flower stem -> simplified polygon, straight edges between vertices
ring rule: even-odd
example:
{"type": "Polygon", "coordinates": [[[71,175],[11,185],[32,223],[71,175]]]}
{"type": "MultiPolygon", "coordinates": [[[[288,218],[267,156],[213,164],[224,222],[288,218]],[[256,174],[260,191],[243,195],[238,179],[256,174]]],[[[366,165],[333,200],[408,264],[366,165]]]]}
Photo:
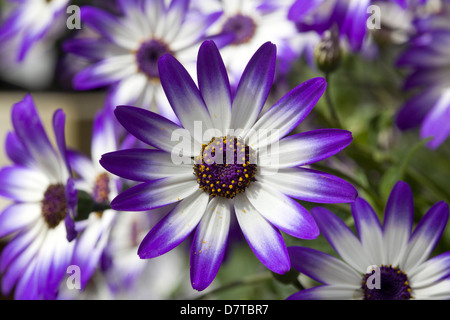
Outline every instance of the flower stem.
{"type": "Polygon", "coordinates": [[[336,110],[335,106],[331,98],[330,87],[330,73],[325,73],[325,77],[327,84],[327,88],[325,91],[325,95],[326,103],[328,107],[332,121],[333,124],[338,128],[342,128],[342,126],[337,113],[336,110]]]}

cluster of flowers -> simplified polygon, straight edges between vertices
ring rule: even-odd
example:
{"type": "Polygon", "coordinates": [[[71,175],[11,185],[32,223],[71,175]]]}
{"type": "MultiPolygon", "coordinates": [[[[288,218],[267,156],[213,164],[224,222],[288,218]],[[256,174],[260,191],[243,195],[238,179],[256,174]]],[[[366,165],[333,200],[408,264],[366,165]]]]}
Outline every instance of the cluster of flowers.
{"type": "MultiPolygon", "coordinates": [[[[92,134],[90,158],[66,146],[64,110],[57,110],[53,115],[54,147],[44,128],[30,93],[13,105],[11,115],[13,130],[6,135],[5,151],[12,164],[0,169],[0,195],[13,201],[0,215],[0,236],[8,239],[0,258],[2,293],[18,299],[63,299],[67,267],[73,264],[81,269],[81,289],[86,288],[98,271],[112,289],[132,284],[143,272],[143,266],[129,261],[152,259],[174,250],[192,234],[189,269],[192,288],[202,292],[212,284],[224,259],[231,228],[239,228],[254,254],[265,267],[276,274],[285,274],[293,268],[323,284],[301,290],[286,299],[395,299],[450,298],[450,251],[428,259],[445,230],[450,209],[443,200],[435,204],[414,228],[414,206],[411,188],[403,181],[396,182],[385,208],[383,227],[371,205],[359,195],[354,185],[334,175],[311,169],[310,165],[334,156],[352,143],[352,133],[342,128],[314,130],[292,134],[294,129],[308,116],[327,89],[327,81],[322,76],[305,81],[269,103],[272,85],[286,83],[292,66],[302,57],[327,75],[337,67],[342,49],[350,54],[373,55],[377,48],[367,26],[371,4],[390,12],[401,12],[406,20],[389,29],[391,41],[407,41],[410,45],[398,60],[400,65],[415,68],[405,82],[405,89],[421,86],[422,90],[401,108],[396,120],[399,128],[406,129],[421,125],[421,138],[434,137],[427,144],[435,150],[450,135],[449,54],[446,46],[450,38],[449,9],[446,2],[421,1],[319,0],[311,1],[273,0],[117,0],[114,7],[81,6],[80,17],[83,27],[61,45],[77,68],[72,87],[77,90],[108,89],[104,107],[96,113],[92,134]],[[283,234],[310,241],[322,234],[343,260],[311,248],[286,245],[283,234]],[[307,211],[303,203],[350,204],[359,239],[336,214],[320,206],[307,211]],[[368,283],[368,266],[379,266],[381,288],[373,288],[368,283]]],[[[0,41],[18,44],[14,55],[20,64],[40,42],[50,41],[65,22],[57,23],[65,14],[70,0],[23,0],[14,4],[0,26],[0,41]]]]}

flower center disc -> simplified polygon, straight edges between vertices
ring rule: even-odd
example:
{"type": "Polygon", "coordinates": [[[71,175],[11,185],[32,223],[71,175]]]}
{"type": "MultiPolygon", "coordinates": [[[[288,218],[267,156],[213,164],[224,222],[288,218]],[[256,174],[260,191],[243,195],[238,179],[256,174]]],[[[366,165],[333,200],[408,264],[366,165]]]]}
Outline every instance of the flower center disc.
{"type": "Polygon", "coordinates": [[[159,40],[152,39],[152,40],[143,43],[136,53],[136,58],[138,65],[140,71],[146,74],[149,78],[154,79],[159,79],[158,65],[158,61],[160,57],[167,53],[171,53],[168,46],[163,42],[159,40]]]}
{"type": "Polygon", "coordinates": [[[65,193],[65,187],[61,184],[57,184],[55,185],[50,185],[47,189],[44,194],[44,198],[42,202],[41,212],[49,228],[54,228],[65,218],[67,211],[67,205],[65,193]]]}
{"type": "Polygon", "coordinates": [[[379,288],[368,289],[367,283],[372,274],[366,274],[363,279],[362,283],[362,287],[365,300],[407,300],[411,299],[411,289],[409,285],[408,278],[404,271],[402,271],[396,267],[388,266],[384,266],[382,265],[379,270],[380,274],[380,283],[379,288]]]}
{"type": "Polygon", "coordinates": [[[233,198],[239,193],[244,192],[251,182],[256,180],[255,175],[257,170],[255,152],[243,142],[242,138],[230,137],[220,137],[214,138],[207,144],[203,144],[201,154],[195,158],[194,173],[197,177],[199,188],[209,193],[211,197],[221,196],[229,199],[233,198]]]}
{"type": "Polygon", "coordinates": [[[232,44],[242,44],[248,42],[252,38],[255,33],[256,25],[252,18],[239,14],[234,16],[227,19],[222,28],[222,32],[228,33],[229,32],[234,34],[235,38],[232,44]]]}

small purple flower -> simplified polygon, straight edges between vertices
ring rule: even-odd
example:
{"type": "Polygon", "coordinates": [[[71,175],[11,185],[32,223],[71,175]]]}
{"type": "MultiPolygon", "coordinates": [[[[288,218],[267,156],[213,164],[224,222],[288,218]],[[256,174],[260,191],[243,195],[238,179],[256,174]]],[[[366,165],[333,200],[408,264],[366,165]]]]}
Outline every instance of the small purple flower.
{"type": "Polygon", "coordinates": [[[404,103],[397,115],[396,122],[398,127],[402,130],[407,130],[420,126],[420,138],[434,138],[426,144],[432,149],[436,149],[445,141],[450,134],[450,128],[448,124],[450,120],[450,56],[448,49],[450,42],[450,25],[448,21],[450,14],[450,3],[445,3],[443,10],[439,13],[415,20],[415,24],[417,32],[399,59],[397,65],[409,68],[411,72],[404,83],[404,90],[418,90],[413,96],[404,103]]]}
{"type": "Polygon", "coordinates": [[[6,140],[6,153],[14,164],[0,169],[0,194],[14,202],[0,213],[0,236],[12,235],[2,252],[0,263],[0,270],[2,274],[2,292],[7,295],[15,288],[14,295],[16,299],[54,299],[57,295],[59,285],[71,260],[75,241],[70,242],[72,235],[66,231],[66,224],[69,228],[75,212],[77,200],[76,193],[71,182],[70,170],[66,157],[64,129],[65,115],[61,110],[54,112],[53,125],[57,146],[57,151],[53,148],[44,130],[31,96],[27,95],[23,100],[15,104],[12,109],[12,122],[14,131],[8,133],[6,140]]]}
{"type": "Polygon", "coordinates": [[[407,183],[400,181],[393,187],[386,206],[383,226],[381,225],[376,214],[368,202],[361,198],[352,203],[352,212],[359,237],[358,239],[347,225],[329,210],[319,207],[311,209],[311,213],[317,222],[322,233],[343,260],[311,248],[294,246],[288,248],[293,268],[315,280],[324,284],[303,290],[292,295],[287,299],[354,299],[377,300],[450,299],[450,252],[443,253],[432,258],[428,259],[442,235],[449,217],[449,205],[441,201],[432,206],[413,230],[414,211],[412,191],[407,183]]]}
{"type": "Polygon", "coordinates": [[[64,30],[66,26],[64,20],[60,19],[65,11],[70,0],[29,0],[17,1],[11,0],[9,1],[15,3],[10,13],[5,19],[0,27],[0,41],[3,42],[13,37],[18,37],[21,39],[17,55],[17,60],[22,61],[33,46],[39,41],[45,40],[55,26],[55,21],[59,21],[61,26],[60,30],[64,30]]]}
{"type": "Polygon", "coordinates": [[[92,63],[76,74],[73,83],[76,90],[87,90],[107,86],[111,88],[111,105],[129,104],[149,109],[155,102],[159,113],[173,120],[177,121],[165,97],[160,83],[157,63],[159,58],[166,53],[173,54],[185,64],[195,66],[195,55],[208,26],[220,16],[220,11],[205,16],[198,11],[188,10],[190,0],[172,0],[167,6],[167,1],[157,0],[117,0],[123,15],[117,16],[94,7],[87,6],[81,7],[81,18],[85,26],[96,35],[91,37],[77,37],[67,41],[64,45],[65,50],[71,53],[88,59],[92,63]]]}
{"type": "Polygon", "coordinates": [[[366,22],[369,16],[367,10],[371,0],[316,0],[310,1],[296,0],[289,9],[288,19],[296,23],[298,31],[303,32],[314,31],[321,35],[326,31],[331,29],[336,26],[342,38],[347,38],[351,51],[360,51],[367,34],[366,22]]]}
{"type": "Polygon", "coordinates": [[[106,210],[100,210],[104,208],[97,208],[98,211],[90,212],[87,218],[76,222],[74,227],[79,235],[74,250],[74,255],[72,260],[72,264],[79,266],[82,271],[81,276],[81,288],[84,289],[88,281],[99,266],[101,257],[109,241],[111,230],[118,214],[115,210],[108,209],[110,201],[118,194],[118,188],[122,185],[117,177],[112,175],[104,170],[99,163],[102,154],[109,152],[118,150],[118,144],[116,135],[115,120],[109,110],[100,110],[95,117],[92,135],[90,158],[76,151],[72,150],[68,150],[68,160],[72,168],[79,178],[75,180],[75,189],[85,191],[96,205],[107,208],[106,210]]]}
{"type": "Polygon", "coordinates": [[[100,162],[107,170],[119,176],[142,183],[123,191],[110,204],[116,210],[143,211],[174,204],[174,208],[149,232],[140,245],[138,255],[145,259],[160,256],[176,247],[194,231],[191,253],[191,282],[194,289],[201,290],[207,288],[214,279],[223,259],[228,237],[231,215],[235,213],[242,232],[254,253],[265,266],[276,273],[286,273],[290,268],[290,262],[281,231],[298,238],[313,239],[319,235],[317,227],[308,211],[292,198],[313,202],[326,203],[352,202],[358,194],[350,184],[334,176],[306,168],[308,164],[323,160],[341,151],[352,141],[351,132],[331,128],[286,136],[308,115],[325,90],[326,82],[321,78],[312,79],[297,86],[260,117],[274,79],[276,55],[276,46],[268,42],[262,45],[251,58],[238,85],[236,94],[232,96],[226,69],[218,49],[213,41],[205,41],[199,49],[197,71],[199,88],[182,65],[172,55],[164,55],[159,62],[161,82],[170,103],[182,126],[180,126],[155,113],[136,107],[118,106],[115,111],[118,120],[128,131],[155,149],[131,149],[105,154],[100,162]],[[270,152],[271,146],[278,146],[277,152],[270,152]],[[275,134],[264,135],[267,131],[275,134]]]}

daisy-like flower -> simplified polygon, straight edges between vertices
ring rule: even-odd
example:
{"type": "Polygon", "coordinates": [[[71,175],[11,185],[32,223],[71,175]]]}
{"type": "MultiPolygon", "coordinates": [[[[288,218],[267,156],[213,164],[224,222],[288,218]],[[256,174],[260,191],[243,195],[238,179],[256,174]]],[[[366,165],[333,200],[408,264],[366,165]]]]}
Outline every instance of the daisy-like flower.
{"type": "MultiPolygon", "coordinates": [[[[75,186],[79,193],[82,189],[86,194],[87,202],[93,206],[85,209],[87,217],[79,218],[74,227],[79,235],[74,251],[72,264],[77,265],[81,271],[81,288],[84,288],[94,272],[98,268],[100,260],[109,240],[112,227],[118,214],[119,213],[109,208],[109,203],[118,193],[118,189],[122,185],[117,177],[112,175],[101,167],[99,163],[102,154],[113,151],[118,150],[118,143],[116,137],[115,120],[110,112],[105,109],[98,112],[94,121],[92,136],[90,158],[76,151],[72,150],[68,150],[68,160],[71,167],[77,175],[79,179],[74,180],[75,186]],[[90,211],[90,209],[98,211],[90,211]]],[[[78,214],[81,215],[80,208],[78,214]]]]}
{"type": "Polygon", "coordinates": [[[287,19],[287,13],[292,1],[288,0],[250,0],[246,1],[232,0],[208,0],[204,1],[198,0],[198,7],[207,12],[218,10],[223,10],[223,14],[210,28],[208,34],[212,36],[221,34],[223,43],[228,45],[221,46],[221,54],[230,77],[231,86],[237,85],[239,78],[252,55],[261,45],[269,40],[278,47],[277,54],[278,62],[277,66],[279,74],[284,74],[290,71],[291,65],[303,54],[312,53],[314,44],[319,40],[318,34],[312,33],[299,35],[294,24],[287,19]]]}
{"type": "Polygon", "coordinates": [[[47,40],[47,38],[52,36],[51,32],[60,32],[66,28],[66,24],[64,19],[64,13],[70,0],[31,0],[15,1],[11,0],[10,2],[14,2],[13,8],[0,27],[0,41],[2,42],[14,37],[18,37],[21,39],[17,54],[17,60],[22,61],[25,57],[30,49],[38,42],[47,40]],[[56,27],[60,30],[53,31],[56,27]]]}
{"type": "Polygon", "coordinates": [[[185,64],[195,66],[195,55],[208,26],[220,16],[220,12],[204,15],[195,10],[188,10],[190,0],[174,0],[170,1],[158,0],[117,0],[123,15],[117,16],[97,8],[88,6],[81,7],[81,18],[84,24],[94,32],[96,36],[75,38],[66,42],[64,46],[66,51],[89,59],[92,63],[74,76],[73,84],[76,90],[85,90],[108,86],[112,86],[111,101],[112,106],[123,104],[149,108],[156,103],[159,113],[171,119],[176,120],[164,94],[160,82],[157,62],[160,57],[167,53],[173,54],[185,64]]]}
{"type": "Polygon", "coordinates": [[[310,1],[296,0],[289,9],[288,15],[288,19],[296,23],[298,31],[303,32],[315,31],[321,36],[326,31],[336,27],[339,31],[340,37],[346,39],[352,51],[359,51],[362,47],[367,34],[366,22],[368,18],[367,8],[370,4],[371,0],[318,0],[310,1]]]}
{"type": "Polygon", "coordinates": [[[447,47],[450,42],[450,3],[445,3],[441,12],[430,16],[418,19],[415,22],[417,33],[411,40],[408,46],[399,59],[397,65],[411,69],[411,71],[404,84],[404,90],[416,90],[412,97],[404,103],[397,115],[396,124],[402,130],[407,130],[420,126],[420,138],[434,137],[426,145],[433,149],[438,148],[447,138],[450,134],[450,128],[448,124],[450,120],[450,55],[447,47]]]}
{"type": "Polygon", "coordinates": [[[198,53],[198,88],[186,70],[172,55],[160,57],[159,67],[163,88],[182,126],[177,125],[161,116],[141,108],[122,106],[116,108],[115,113],[118,120],[129,132],[156,149],[129,149],[103,155],[100,163],[109,171],[119,176],[141,183],[121,193],[110,204],[116,210],[142,211],[173,204],[177,204],[146,236],[140,244],[138,255],[145,259],[159,256],[173,249],[195,230],[190,257],[191,285],[198,290],[203,290],[213,281],[223,259],[227,241],[231,214],[235,212],[240,227],[253,252],[266,267],[277,273],[286,273],[290,268],[290,262],[281,231],[298,238],[311,239],[318,237],[318,228],[308,211],[292,198],[321,203],[352,202],[358,194],[352,185],[336,177],[303,167],[331,156],[345,148],[352,140],[351,132],[343,130],[328,129],[312,131],[286,137],[310,112],[325,90],[326,82],[321,78],[312,79],[298,86],[281,99],[263,115],[259,116],[268,96],[275,72],[276,46],[269,42],[262,45],[249,61],[233,98],[225,66],[214,41],[204,41],[198,53]],[[278,144],[279,148],[275,155],[279,160],[276,164],[268,147],[278,144]],[[256,138],[258,131],[277,133],[256,138]]]}
{"type": "Polygon", "coordinates": [[[15,104],[12,109],[12,122],[14,130],[6,136],[6,153],[15,164],[0,169],[0,194],[14,202],[0,213],[0,236],[11,236],[1,255],[0,267],[2,274],[2,292],[7,295],[15,288],[14,295],[16,299],[50,299],[56,297],[59,285],[71,261],[75,241],[67,241],[74,236],[66,234],[66,224],[70,225],[77,203],[77,198],[66,157],[64,130],[65,114],[60,110],[55,112],[53,118],[53,127],[57,144],[57,151],[53,148],[44,130],[31,96],[27,95],[23,100],[15,104]]]}
{"type": "Polygon", "coordinates": [[[301,247],[288,247],[293,268],[324,284],[292,294],[288,299],[351,299],[384,300],[433,299],[450,299],[450,252],[446,252],[429,259],[447,224],[449,213],[449,206],[443,200],[431,207],[412,232],[414,215],[413,197],[410,187],[404,182],[400,181],[393,187],[386,206],[383,225],[382,227],[376,214],[368,202],[359,197],[352,205],[352,212],[359,238],[338,217],[328,210],[320,207],[311,209],[311,213],[317,222],[322,233],[343,260],[311,248],[301,247]]]}

